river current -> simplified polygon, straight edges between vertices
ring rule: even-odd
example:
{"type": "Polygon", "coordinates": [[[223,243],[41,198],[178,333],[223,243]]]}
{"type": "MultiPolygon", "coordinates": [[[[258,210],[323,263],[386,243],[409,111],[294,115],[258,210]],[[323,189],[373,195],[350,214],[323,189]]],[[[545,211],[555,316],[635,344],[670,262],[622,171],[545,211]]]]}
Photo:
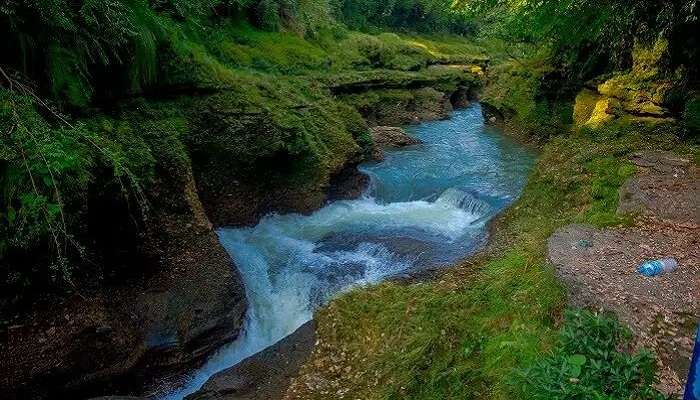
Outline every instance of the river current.
{"type": "Polygon", "coordinates": [[[161,398],[170,400],[179,399],[197,390],[212,375],[277,342],[312,318],[314,310],[334,296],[353,287],[371,284],[424,269],[449,265],[472,253],[487,241],[487,221],[517,199],[534,159],[533,154],[494,128],[485,126],[479,103],[467,108],[455,111],[448,120],[423,123],[406,128],[409,134],[421,140],[422,144],[399,150],[387,151],[384,162],[362,164],[359,169],[371,177],[370,187],[360,199],[332,202],[308,216],[295,214],[266,216],[256,226],[248,228],[224,228],[217,231],[221,242],[233,259],[243,278],[249,305],[242,332],[237,340],[221,349],[190,377],[185,386],[176,389],[161,398]]]}

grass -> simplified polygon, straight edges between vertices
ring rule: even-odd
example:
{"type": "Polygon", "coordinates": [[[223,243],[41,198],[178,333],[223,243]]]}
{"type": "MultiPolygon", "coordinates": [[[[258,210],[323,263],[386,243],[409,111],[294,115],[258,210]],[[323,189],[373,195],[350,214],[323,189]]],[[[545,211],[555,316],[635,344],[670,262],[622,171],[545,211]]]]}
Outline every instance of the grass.
{"type": "Polygon", "coordinates": [[[571,350],[561,336],[576,332],[576,340],[593,343],[597,340],[624,344],[624,329],[607,316],[579,313],[577,317],[565,316],[565,295],[546,259],[546,239],[559,227],[575,221],[605,226],[629,223],[616,215],[618,186],[635,170],[624,158],[632,151],[643,149],[689,150],[672,134],[649,137],[629,128],[614,137],[583,132],[554,137],[543,147],[538,161],[519,201],[495,221],[495,235],[486,251],[433,281],[415,284],[384,283],[377,286],[358,289],[337,298],[316,314],[319,342],[311,361],[307,364],[295,389],[302,391],[301,399],[339,398],[343,392],[362,399],[462,399],[599,398],[611,399],[623,392],[630,398],[655,398],[648,370],[652,364],[646,354],[625,354],[614,360],[592,355],[591,350],[571,350]],[[551,397],[532,396],[538,390],[528,381],[554,388],[551,397]],[[572,363],[580,363],[583,355],[589,362],[573,367],[565,361],[574,356],[572,363]],[[600,325],[607,327],[601,332],[592,328],[600,325]],[[576,378],[571,374],[581,368],[576,378]]]}

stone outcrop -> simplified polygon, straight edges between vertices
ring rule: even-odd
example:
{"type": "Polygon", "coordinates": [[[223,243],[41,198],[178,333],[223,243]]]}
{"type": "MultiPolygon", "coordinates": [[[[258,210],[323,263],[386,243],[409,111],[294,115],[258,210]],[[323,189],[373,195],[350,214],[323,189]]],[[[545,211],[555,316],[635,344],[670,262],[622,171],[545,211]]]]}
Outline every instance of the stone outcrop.
{"type": "MultiPolygon", "coordinates": [[[[220,346],[236,337],[240,328],[246,305],[242,283],[230,258],[221,245],[199,202],[190,171],[161,171],[153,189],[147,193],[150,210],[141,227],[138,246],[128,258],[135,264],[132,268],[141,271],[132,278],[102,286],[84,294],[78,292],[62,301],[40,304],[18,323],[8,329],[6,340],[1,341],[0,390],[11,398],[77,398],[108,393],[138,394],[142,387],[158,374],[184,370],[195,365],[220,346]]],[[[103,214],[105,219],[94,223],[116,223],[112,217],[129,221],[129,215],[121,216],[117,209],[103,214]]],[[[117,230],[117,226],[104,227],[117,230]]]]}
{"type": "Polygon", "coordinates": [[[377,126],[370,128],[370,131],[373,141],[372,159],[379,161],[384,159],[384,148],[399,148],[419,144],[423,142],[407,134],[405,130],[399,127],[385,126],[377,126]]]}
{"type": "Polygon", "coordinates": [[[669,107],[671,94],[674,88],[674,82],[663,74],[664,66],[667,61],[668,55],[667,43],[660,38],[653,46],[649,47],[637,44],[633,52],[633,69],[629,72],[616,74],[610,77],[597,78],[587,83],[586,87],[577,95],[574,110],[574,123],[579,127],[589,126],[594,128],[611,121],[624,117],[641,120],[648,123],[674,123],[669,107]]]}
{"type": "Polygon", "coordinates": [[[389,89],[342,96],[342,100],[354,106],[360,113],[370,126],[405,125],[414,124],[426,121],[439,120],[448,118],[453,107],[450,101],[450,95],[431,87],[426,87],[417,89],[389,89]]]}
{"type": "MultiPolygon", "coordinates": [[[[371,154],[363,156],[376,160],[382,157],[382,148],[393,148],[419,144],[420,141],[410,136],[402,128],[394,126],[447,118],[454,106],[465,106],[474,96],[474,90],[477,86],[473,70],[465,71],[449,69],[447,78],[434,79],[423,74],[401,73],[386,76],[374,73],[335,77],[332,82],[326,82],[331,92],[336,94],[339,100],[355,108],[366,121],[373,143],[371,154]]],[[[223,190],[226,194],[217,194],[216,200],[207,199],[209,189],[203,190],[204,204],[209,204],[208,211],[210,215],[218,213],[212,205],[227,202],[226,208],[236,203],[236,210],[223,211],[220,216],[213,217],[216,223],[233,220],[240,224],[253,223],[264,213],[273,210],[283,212],[310,212],[321,206],[327,200],[359,198],[368,182],[368,177],[357,172],[356,165],[363,159],[359,153],[354,157],[348,157],[345,166],[336,171],[330,178],[328,185],[320,188],[317,184],[306,186],[297,184],[293,187],[268,190],[264,188],[253,188],[245,182],[204,180],[214,191],[223,190]]],[[[201,390],[187,397],[188,400],[231,399],[275,399],[284,396],[290,381],[311,351],[314,344],[313,327],[307,324],[277,344],[211,377],[201,390]]]]}
{"type": "Polygon", "coordinates": [[[298,372],[300,367],[308,358],[313,348],[315,340],[315,328],[312,320],[279,342],[257,354],[246,359],[235,366],[218,373],[211,377],[203,387],[195,393],[186,397],[186,400],[268,400],[278,398],[282,398],[291,380],[298,372]]]}
{"type": "MultiPolygon", "coordinates": [[[[235,88],[210,87],[195,92],[168,92],[181,97],[159,104],[184,121],[185,129],[175,145],[183,147],[181,164],[166,166],[158,160],[154,180],[143,195],[143,215],[134,216],[130,204],[117,204],[120,188],[106,194],[103,187],[96,188],[89,201],[86,236],[93,238],[108,272],[115,276],[78,293],[52,298],[11,324],[0,342],[0,391],[12,398],[84,398],[106,394],[139,395],[166,376],[177,376],[195,367],[221,345],[237,337],[246,308],[245,291],[231,259],[220,244],[213,228],[221,225],[252,225],[268,212],[313,212],[330,199],[358,198],[369,180],[355,169],[365,156],[357,138],[366,138],[368,125],[392,125],[447,118],[453,102],[464,106],[477,79],[469,72],[451,70],[433,73],[400,73],[360,78],[344,84],[329,83],[317,92],[319,98],[287,100],[285,91],[275,92],[275,99],[244,98],[235,88]],[[311,155],[308,148],[298,148],[294,138],[305,140],[314,135],[311,141],[321,152],[311,155]]],[[[388,146],[415,144],[400,128],[389,127],[374,138],[388,146]]],[[[145,109],[144,119],[157,118],[158,112],[145,109]]]]}

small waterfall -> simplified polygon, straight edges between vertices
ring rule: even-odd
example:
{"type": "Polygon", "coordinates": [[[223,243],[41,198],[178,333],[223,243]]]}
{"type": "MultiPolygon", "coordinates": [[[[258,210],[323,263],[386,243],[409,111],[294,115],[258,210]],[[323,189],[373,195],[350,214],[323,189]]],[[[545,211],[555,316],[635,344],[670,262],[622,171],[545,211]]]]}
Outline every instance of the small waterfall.
{"type": "Polygon", "coordinates": [[[447,204],[461,209],[474,216],[479,220],[493,212],[493,207],[488,203],[475,197],[473,194],[456,188],[449,188],[438,198],[437,203],[442,204],[447,204]]]}

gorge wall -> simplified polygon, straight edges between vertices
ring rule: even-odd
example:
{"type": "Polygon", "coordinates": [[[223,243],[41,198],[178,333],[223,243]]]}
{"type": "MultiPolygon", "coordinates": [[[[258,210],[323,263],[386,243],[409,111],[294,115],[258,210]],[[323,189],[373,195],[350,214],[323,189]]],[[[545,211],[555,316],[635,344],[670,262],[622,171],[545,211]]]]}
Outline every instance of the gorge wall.
{"type": "MultiPolygon", "coordinates": [[[[236,71],[212,59],[204,60],[187,57],[164,58],[159,86],[137,98],[121,100],[77,121],[104,135],[130,158],[130,169],[138,178],[131,189],[120,179],[114,179],[106,165],[87,188],[89,203],[80,206],[74,224],[85,228],[78,238],[89,238],[85,249],[102,277],[76,275],[79,286],[65,294],[49,294],[25,312],[19,303],[8,308],[18,310],[10,319],[3,342],[2,390],[13,397],[52,398],[119,393],[137,395],[167,374],[176,376],[201,363],[213,350],[237,337],[246,308],[245,293],[235,267],[217,240],[213,227],[253,224],[268,212],[312,212],[331,198],[359,196],[366,181],[354,168],[370,154],[373,146],[367,126],[405,124],[446,117],[454,105],[464,105],[480,84],[480,66],[427,67],[427,63],[415,71],[382,68],[324,74],[320,79],[311,72],[302,76],[265,75],[236,71]]],[[[462,60],[484,65],[484,59],[463,53],[462,60]]],[[[18,256],[13,262],[19,269],[24,260],[18,256]]]]}

